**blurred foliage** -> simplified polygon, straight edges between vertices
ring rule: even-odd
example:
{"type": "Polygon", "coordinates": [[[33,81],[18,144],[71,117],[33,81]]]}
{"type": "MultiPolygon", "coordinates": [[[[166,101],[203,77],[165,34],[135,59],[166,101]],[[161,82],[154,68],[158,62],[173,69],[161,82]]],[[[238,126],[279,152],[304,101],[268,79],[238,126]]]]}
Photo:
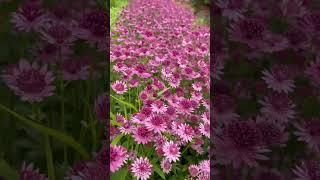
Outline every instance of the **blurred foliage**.
{"type": "Polygon", "coordinates": [[[128,4],[128,0],[110,0],[110,25],[111,29],[113,28],[117,20],[122,9],[128,4]]]}
{"type": "Polygon", "coordinates": [[[199,8],[197,7],[206,6],[210,6],[211,2],[210,0],[190,0],[190,1],[194,7],[199,8]]]}

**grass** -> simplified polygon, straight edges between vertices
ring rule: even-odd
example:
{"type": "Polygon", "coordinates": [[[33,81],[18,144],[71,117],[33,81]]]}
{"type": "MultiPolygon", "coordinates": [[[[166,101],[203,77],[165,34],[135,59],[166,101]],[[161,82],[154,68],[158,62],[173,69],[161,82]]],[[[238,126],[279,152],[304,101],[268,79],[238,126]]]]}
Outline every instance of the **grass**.
{"type": "Polygon", "coordinates": [[[123,8],[127,6],[128,2],[128,0],[111,0],[110,3],[110,25],[111,29],[114,27],[119,17],[120,13],[123,8]]]}

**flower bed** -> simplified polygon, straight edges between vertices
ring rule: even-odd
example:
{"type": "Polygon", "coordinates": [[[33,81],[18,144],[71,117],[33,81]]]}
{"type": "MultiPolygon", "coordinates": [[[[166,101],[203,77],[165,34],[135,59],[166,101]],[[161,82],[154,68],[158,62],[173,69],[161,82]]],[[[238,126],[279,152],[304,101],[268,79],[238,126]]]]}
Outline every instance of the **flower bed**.
{"type": "Polygon", "coordinates": [[[110,146],[110,168],[113,173],[111,178],[116,179],[121,176],[134,177],[141,179],[159,179],[172,178],[176,179],[189,178],[196,178],[209,179],[210,165],[208,154],[210,133],[209,102],[209,86],[210,82],[209,71],[209,28],[204,26],[194,26],[195,18],[190,10],[183,7],[170,0],[165,1],[159,0],[132,0],[126,9],[122,11],[118,24],[112,34],[111,51],[110,57],[112,66],[111,79],[112,88],[111,99],[111,119],[110,134],[112,142],[110,146]]]}

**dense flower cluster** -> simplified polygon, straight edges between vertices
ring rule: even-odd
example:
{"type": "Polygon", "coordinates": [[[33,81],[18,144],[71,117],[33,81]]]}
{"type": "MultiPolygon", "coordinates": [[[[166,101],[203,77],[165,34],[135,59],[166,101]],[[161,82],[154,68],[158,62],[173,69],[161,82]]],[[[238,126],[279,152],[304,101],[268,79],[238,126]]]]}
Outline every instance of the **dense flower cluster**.
{"type": "MultiPolygon", "coordinates": [[[[289,0],[272,1],[220,0],[213,2],[214,27],[213,60],[213,73],[214,95],[212,99],[213,107],[213,118],[216,125],[213,132],[212,144],[213,148],[212,153],[217,173],[214,178],[221,179],[230,176],[230,172],[239,179],[319,179],[319,162],[318,155],[320,142],[319,135],[319,97],[319,64],[319,5],[319,1],[289,0]]],[[[197,168],[191,167],[192,174],[196,174],[197,168]]]]}
{"type": "MultiPolygon", "coordinates": [[[[85,111],[83,119],[91,119],[90,125],[93,136],[94,146],[98,146],[99,141],[96,135],[98,132],[98,119],[104,127],[109,117],[109,97],[104,93],[94,101],[94,97],[98,87],[92,87],[91,81],[100,81],[105,73],[101,71],[105,64],[105,52],[108,46],[109,32],[108,20],[109,18],[104,6],[97,1],[73,1],[65,0],[67,1],[46,4],[46,1],[38,0],[25,0],[14,4],[7,4],[0,8],[18,6],[16,11],[9,16],[12,27],[11,35],[16,36],[18,40],[28,39],[27,47],[21,47],[23,43],[17,42],[17,46],[22,57],[7,59],[11,64],[2,70],[1,78],[11,91],[22,100],[25,104],[30,105],[22,115],[31,112],[35,115],[35,107],[40,108],[36,110],[45,120],[33,119],[39,123],[43,123],[49,121],[51,116],[56,121],[45,124],[40,124],[44,126],[52,126],[49,124],[58,124],[60,120],[62,125],[60,130],[68,136],[73,136],[64,128],[69,125],[74,126],[73,130],[78,131],[76,128],[85,124],[80,124],[81,120],[76,117],[78,112],[85,111]],[[73,96],[78,96],[79,102],[72,102],[70,95],[71,89],[79,89],[81,91],[71,94],[73,96]],[[44,112],[40,107],[40,102],[42,107],[48,106],[49,112],[44,112]],[[73,110],[65,108],[71,104],[76,108],[73,110]],[[86,99],[80,96],[81,92],[86,92],[86,99]],[[77,120],[71,125],[72,118],[77,120]],[[86,90],[80,88],[85,84],[86,90]],[[61,116],[55,119],[54,115],[61,116]],[[93,103],[95,107],[90,107],[93,103]],[[53,101],[48,100],[50,97],[53,101]]],[[[72,167],[67,175],[66,179],[78,180],[107,179],[109,175],[106,170],[110,167],[106,164],[107,158],[106,145],[101,150],[96,153],[96,158],[91,161],[81,162],[72,167]]],[[[34,169],[32,164],[28,165],[24,163],[19,171],[20,179],[27,180],[47,180],[46,176],[39,173],[39,170],[34,169]]],[[[56,157],[57,149],[52,147],[53,158],[54,164],[59,164],[56,157]]],[[[65,158],[65,165],[72,165],[71,158],[65,158]]],[[[112,164],[115,168],[122,165],[121,159],[118,159],[119,163],[112,164]]],[[[16,104],[12,104],[9,106],[21,107],[18,100],[16,104]]],[[[70,149],[64,148],[65,155],[71,152],[70,149]]],[[[127,152],[119,148],[115,150],[120,151],[123,155],[127,152]]],[[[24,147],[23,151],[34,148],[24,147]]],[[[34,155],[33,157],[42,157],[42,155],[34,155]]],[[[35,143],[39,140],[32,139],[35,143]]],[[[39,158],[34,160],[39,163],[39,158]]],[[[17,160],[9,160],[14,163],[17,160]]],[[[79,130],[80,134],[85,131],[79,130]]],[[[32,128],[27,130],[32,132],[32,128]]],[[[104,86],[102,83],[99,88],[104,86]]],[[[59,128],[57,127],[47,127],[50,128],[59,128]]],[[[32,115],[32,119],[36,116],[32,115]]]]}
{"type": "MultiPolygon", "coordinates": [[[[161,157],[158,161],[146,153],[140,152],[130,165],[131,173],[139,179],[150,179],[153,166],[150,161],[157,164],[165,174],[170,174],[173,168],[182,170],[178,163],[184,158],[184,151],[208,159],[208,153],[210,132],[209,103],[210,70],[209,63],[209,28],[205,26],[194,25],[195,19],[191,10],[171,0],[135,0],[130,2],[128,8],[124,9],[112,36],[117,37],[112,39],[110,56],[113,67],[112,72],[118,74],[116,79],[112,80],[111,85],[115,96],[136,105],[136,102],[128,100],[128,96],[135,96],[141,103],[137,112],[128,115],[122,111],[115,111],[117,124],[113,124],[120,133],[125,135],[126,141],[133,141],[143,149],[153,146],[154,152],[151,156],[161,157]]],[[[199,179],[209,179],[208,160],[198,165],[206,167],[205,172],[199,173],[199,179]]],[[[187,162],[191,165],[203,160],[198,158],[196,162],[187,162]]],[[[112,164],[120,160],[117,158],[112,164]]],[[[132,150],[130,146],[125,148],[132,150]]]]}

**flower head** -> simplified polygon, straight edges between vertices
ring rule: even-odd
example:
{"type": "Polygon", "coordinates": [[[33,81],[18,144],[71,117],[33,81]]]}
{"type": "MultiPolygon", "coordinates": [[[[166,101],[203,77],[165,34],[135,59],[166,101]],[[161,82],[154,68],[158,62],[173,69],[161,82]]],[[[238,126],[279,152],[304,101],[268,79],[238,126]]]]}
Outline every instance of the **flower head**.
{"type": "Polygon", "coordinates": [[[180,157],[180,153],[178,145],[173,142],[174,141],[168,141],[170,142],[166,142],[163,147],[164,154],[166,158],[167,159],[171,162],[176,162],[180,157]]]}
{"type": "Polygon", "coordinates": [[[164,173],[168,174],[171,170],[172,166],[171,162],[169,160],[165,159],[164,158],[161,162],[161,167],[164,173]]]}
{"type": "Polygon", "coordinates": [[[131,171],[132,171],[134,175],[137,179],[146,180],[151,176],[152,172],[152,166],[149,160],[145,157],[139,157],[141,158],[137,158],[132,164],[131,167],[131,171]]]}
{"type": "Polygon", "coordinates": [[[19,174],[20,180],[48,180],[48,179],[44,174],[40,174],[39,170],[38,169],[34,169],[34,165],[33,164],[29,164],[29,165],[24,162],[22,165],[21,170],[20,168],[19,174]]]}
{"type": "Polygon", "coordinates": [[[48,70],[46,65],[40,66],[35,62],[31,64],[25,60],[21,60],[17,66],[15,66],[9,73],[8,71],[3,74],[4,79],[9,88],[13,90],[16,95],[20,96],[23,101],[36,102],[40,102],[46,97],[52,96],[55,88],[52,84],[54,80],[53,74],[48,70]]]}
{"type": "Polygon", "coordinates": [[[122,146],[118,146],[110,145],[110,171],[113,172],[114,172],[120,169],[123,164],[124,164],[127,159],[128,155],[127,154],[127,150],[123,147],[122,146]]]}
{"type": "Polygon", "coordinates": [[[265,97],[264,100],[259,101],[262,106],[261,110],[260,110],[262,114],[271,119],[282,122],[283,123],[287,123],[291,118],[292,120],[295,116],[295,112],[294,110],[295,106],[289,96],[285,94],[272,94],[270,95],[265,97]]]}
{"type": "Polygon", "coordinates": [[[232,163],[233,167],[239,167],[240,165],[257,166],[257,160],[267,160],[268,158],[261,153],[269,151],[262,146],[261,135],[254,122],[250,121],[232,121],[217,134],[213,141],[216,145],[215,154],[217,158],[217,163],[224,164],[232,163]]]}
{"type": "Polygon", "coordinates": [[[118,94],[125,94],[123,93],[127,92],[127,87],[125,83],[120,81],[117,81],[112,84],[112,89],[118,94]]]}
{"type": "Polygon", "coordinates": [[[47,14],[45,13],[44,9],[42,9],[39,3],[35,3],[27,1],[19,8],[17,12],[13,13],[13,17],[11,21],[11,22],[15,24],[16,28],[20,31],[28,32],[33,31],[37,31],[39,30],[47,24],[48,20],[47,14]]]}
{"type": "Polygon", "coordinates": [[[135,130],[133,136],[136,142],[138,142],[138,144],[146,144],[152,141],[153,140],[153,136],[151,131],[149,131],[149,129],[147,127],[143,126],[137,126],[135,130]]]}
{"type": "Polygon", "coordinates": [[[296,176],[295,180],[316,180],[320,178],[320,164],[318,160],[305,160],[301,162],[301,164],[296,166],[293,170],[293,172],[296,176]]]}
{"type": "Polygon", "coordinates": [[[63,79],[69,81],[81,80],[85,80],[88,79],[89,75],[89,66],[85,60],[83,59],[67,59],[63,61],[63,79]]]}
{"type": "Polygon", "coordinates": [[[308,144],[309,147],[314,150],[318,152],[319,152],[320,148],[320,123],[319,119],[314,118],[312,119],[308,119],[299,124],[297,123],[296,122],[295,127],[298,129],[293,133],[298,136],[298,140],[301,141],[303,141],[308,144]]]}
{"type": "Polygon", "coordinates": [[[266,70],[262,72],[264,74],[263,81],[264,79],[269,88],[279,93],[283,92],[285,93],[292,92],[294,87],[293,81],[291,77],[290,76],[289,69],[290,68],[284,65],[274,65],[271,70],[272,71],[268,71],[266,70]]]}
{"type": "Polygon", "coordinates": [[[95,102],[95,112],[97,117],[100,121],[104,121],[104,122],[108,120],[109,110],[109,102],[110,104],[109,96],[105,95],[107,94],[103,94],[99,96],[98,96],[95,102]]]}

